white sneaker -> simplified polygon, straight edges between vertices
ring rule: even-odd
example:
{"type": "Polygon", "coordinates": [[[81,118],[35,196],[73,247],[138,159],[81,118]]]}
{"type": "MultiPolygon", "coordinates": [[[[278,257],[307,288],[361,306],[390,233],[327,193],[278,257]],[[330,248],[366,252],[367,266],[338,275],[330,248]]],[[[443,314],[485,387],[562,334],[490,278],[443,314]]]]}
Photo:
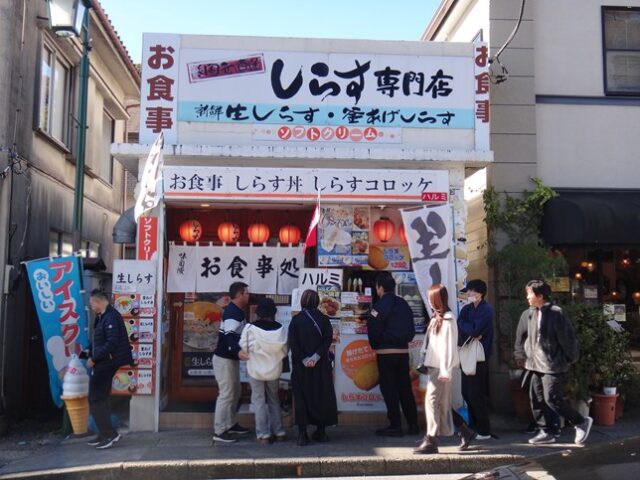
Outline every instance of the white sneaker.
{"type": "Polygon", "coordinates": [[[493,437],[490,435],[485,435],[477,434],[477,437],[476,435],[475,440],[482,441],[489,440],[493,437]]]}
{"type": "Polygon", "coordinates": [[[589,435],[591,428],[593,424],[593,419],[587,415],[584,420],[582,424],[575,426],[576,433],[574,442],[578,445],[583,445],[586,441],[589,435]]]}
{"type": "Polygon", "coordinates": [[[538,434],[532,438],[528,440],[528,443],[533,445],[554,443],[556,439],[552,434],[548,433],[541,429],[538,434]]]}

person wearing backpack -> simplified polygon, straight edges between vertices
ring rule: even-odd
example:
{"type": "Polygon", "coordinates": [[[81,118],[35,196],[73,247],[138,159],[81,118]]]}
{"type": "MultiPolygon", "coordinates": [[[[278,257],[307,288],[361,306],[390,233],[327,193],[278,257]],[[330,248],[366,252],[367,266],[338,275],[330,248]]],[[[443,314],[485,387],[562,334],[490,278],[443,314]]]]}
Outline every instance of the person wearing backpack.
{"type": "Polygon", "coordinates": [[[400,406],[408,425],[408,434],[417,435],[420,431],[417,420],[417,409],[411,386],[408,343],[415,337],[415,330],[412,310],[406,301],[395,294],[396,283],[390,272],[382,271],[376,276],[376,292],[379,298],[372,308],[368,322],[368,336],[370,345],[376,352],[377,363],[379,374],[380,389],[386,405],[389,426],[376,430],[376,435],[383,436],[399,437],[403,436],[400,411],[400,406]]]}

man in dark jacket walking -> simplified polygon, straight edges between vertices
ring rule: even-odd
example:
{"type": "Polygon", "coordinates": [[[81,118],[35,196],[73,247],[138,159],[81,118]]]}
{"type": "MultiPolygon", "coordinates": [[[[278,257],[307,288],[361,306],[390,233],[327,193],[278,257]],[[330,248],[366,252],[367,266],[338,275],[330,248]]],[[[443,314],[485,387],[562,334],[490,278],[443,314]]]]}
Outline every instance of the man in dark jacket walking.
{"type": "Polygon", "coordinates": [[[388,418],[390,423],[388,427],[376,430],[376,435],[400,437],[404,434],[401,426],[400,405],[409,427],[408,434],[419,434],[419,428],[417,422],[417,410],[411,387],[408,343],[412,340],[415,334],[415,330],[412,310],[405,300],[394,293],[396,284],[390,272],[382,271],[376,278],[376,290],[379,300],[373,305],[368,323],[368,334],[370,345],[376,352],[377,363],[379,372],[380,389],[386,405],[388,418]]]}
{"type": "Polygon", "coordinates": [[[120,439],[120,435],[111,423],[111,414],[108,402],[112,386],[113,377],[120,366],[132,364],[133,360],[126,327],[120,314],[110,305],[108,296],[102,290],[92,290],[90,297],[90,305],[96,316],[94,324],[93,342],[88,354],[87,366],[91,371],[89,386],[89,397],[90,411],[95,421],[98,432],[97,437],[88,444],[99,449],[110,448],[120,439]]]}
{"type": "Polygon", "coordinates": [[[552,290],[543,280],[532,280],[526,286],[526,298],[531,307],[522,314],[517,328],[514,354],[518,367],[527,369],[526,376],[531,385],[529,391],[532,411],[540,432],[528,442],[532,444],[543,444],[556,442],[550,426],[546,425],[545,407],[568,420],[576,428],[575,443],[582,446],[587,439],[594,420],[590,417],[584,417],[569,405],[564,396],[564,376],[572,363],[578,360],[578,349],[577,340],[571,322],[565,317],[561,308],[551,303],[549,297],[552,290]]]}

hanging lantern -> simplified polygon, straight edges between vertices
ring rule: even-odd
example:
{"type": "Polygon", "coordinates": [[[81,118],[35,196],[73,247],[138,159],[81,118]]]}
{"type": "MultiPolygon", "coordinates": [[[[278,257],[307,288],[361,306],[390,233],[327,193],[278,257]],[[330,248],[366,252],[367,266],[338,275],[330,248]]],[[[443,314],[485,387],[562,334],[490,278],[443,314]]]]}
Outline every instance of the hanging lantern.
{"type": "Polygon", "coordinates": [[[393,235],[395,230],[395,225],[388,217],[382,217],[374,223],[373,228],[374,232],[376,236],[381,242],[385,243],[391,239],[393,235]]]}
{"type": "Polygon", "coordinates": [[[279,231],[279,239],[282,244],[290,244],[295,245],[299,243],[301,237],[301,233],[300,229],[296,226],[292,225],[286,225],[281,227],[279,231]]]}
{"type": "Polygon", "coordinates": [[[180,225],[179,232],[179,236],[183,241],[192,243],[197,241],[201,238],[202,234],[202,227],[199,221],[195,220],[187,220],[180,225]]]}
{"type": "Polygon", "coordinates": [[[267,242],[269,238],[270,232],[269,228],[266,224],[260,223],[254,223],[249,226],[247,231],[249,240],[253,243],[257,243],[258,244],[267,242]]]}
{"type": "Polygon", "coordinates": [[[406,232],[405,231],[404,225],[401,225],[398,231],[399,238],[401,239],[402,243],[407,244],[406,232]]]}
{"type": "Polygon", "coordinates": [[[237,224],[230,222],[223,222],[218,226],[217,233],[218,237],[222,243],[234,243],[238,241],[240,237],[240,228],[237,224]]]}

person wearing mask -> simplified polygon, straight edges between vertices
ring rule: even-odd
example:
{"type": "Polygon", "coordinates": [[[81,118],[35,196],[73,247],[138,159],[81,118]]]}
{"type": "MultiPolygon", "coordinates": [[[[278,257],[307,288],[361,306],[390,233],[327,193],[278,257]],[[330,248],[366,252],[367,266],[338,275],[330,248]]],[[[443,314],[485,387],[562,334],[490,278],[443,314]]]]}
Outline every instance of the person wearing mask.
{"type": "Polygon", "coordinates": [[[287,344],[287,331],[275,319],[277,309],[273,300],[269,298],[263,298],[258,303],[256,310],[257,320],[243,328],[240,340],[241,351],[247,358],[247,371],[251,388],[251,399],[255,414],[256,436],[259,444],[269,444],[272,439],[281,440],[285,439],[285,432],[282,426],[282,421],[279,397],[279,379],[282,372],[283,360],[288,351],[287,344]]]}
{"type": "Polygon", "coordinates": [[[247,434],[250,430],[237,424],[236,416],[241,390],[239,371],[239,361],[248,359],[241,351],[239,343],[242,330],[246,324],[244,310],[249,302],[249,292],[248,285],[242,282],[235,282],[230,285],[229,294],[231,301],[224,310],[218,336],[218,342],[212,359],[214,373],[218,386],[218,396],[216,402],[214,416],[214,442],[232,443],[238,440],[233,435],[247,434]]]}
{"type": "Polygon", "coordinates": [[[543,280],[532,280],[525,286],[526,298],[530,306],[521,316],[517,329],[514,350],[514,355],[518,368],[526,368],[525,381],[530,384],[529,390],[532,412],[540,432],[529,440],[529,444],[546,444],[555,442],[554,426],[547,425],[549,416],[545,414],[547,408],[559,416],[563,417],[575,427],[574,442],[578,445],[585,444],[594,420],[590,416],[584,417],[567,403],[564,393],[564,380],[570,365],[578,360],[578,345],[574,330],[570,320],[566,318],[562,309],[550,301],[551,288],[543,280]]]}
{"type": "Polygon", "coordinates": [[[291,377],[295,417],[294,421],[298,428],[298,446],[306,446],[309,442],[307,425],[315,425],[316,429],[311,438],[317,442],[325,442],[329,440],[325,430],[326,426],[336,425],[338,420],[337,413],[337,405],[333,380],[332,367],[329,352],[333,338],[333,329],[328,317],[319,310],[319,295],[313,290],[305,290],[302,294],[300,303],[303,310],[293,317],[289,328],[288,337],[289,345],[292,355],[291,377]]]}
{"type": "Polygon", "coordinates": [[[453,436],[452,422],[459,431],[462,439],[458,450],[466,450],[477,434],[468,427],[461,416],[452,408],[454,396],[459,397],[461,393],[453,391],[453,376],[459,365],[459,358],[457,345],[458,331],[455,317],[448,305],[448,293],[446,287],[439,284],[433,284],[428,291],[428,301],[433,315],[431,319],[425,337],[426,351],[423,364],[428,368],[427,376],[428,380],[425,402],[425,408],[427,431],[423,441],[413,452],[420,454],[433,454],[438,453],[437,436],[453,436]]]}
{"type": "Polygon", "coordinates": [[[401,406],[408,425],[408,433],[415,436],[420,431],[417,420],[417,409],[411,386],[408,343],[416,336],[412,310],[406,301],[395,294],[396,283],[390,272],[382,271],[376,276],[376,292],[379,299],[372,307],[368,322],[368,338],[372,349],[376,351],[376,358],[379,372],[380,388],[386,406],[389,423],[387,427],[376,430],[376,435],[381,436],[401,437],[403,434],[400,411],[401,406]]]}
{"type": "Polygon", "coordinates": [[[90,307],[96,315],[94,324],[93,339],[91,347],[79,356],[87,359],[87,367],[91,370],[89,386],[89,399],[90,411],[95,421],[98,432],[96,437],[87,443],[100,449],[110,448],[121,439],[118,431],[111,425],[111,414],[109,406],[109,398],[112,388],[113,377],[121,366],[133,364],[132,353],[127,331],[122,317],[118,311],[110,305],[109,298],[105,292],[96,289],[90,293],[90,307]]]}
{"type": "Polygon", "coordinates": [[[462,308],[457,322],[458,330],[458,346],[462,346],[470,337],[479,339],[484,349],[485,361],[476,363],[476,374],[470,376],[462,372],[462,395],[468,407],[471,428],[477,432],[476,440],[489,440],[492,436],[487,402],[488,394],[488,369],[489,359],[492,353],[492,347],[494,332],[493,318],[494,312],[492,306],[484,300],[487,290],[487,286],[485,282],[479,279],[469,280],[462,292],[467,292],[469,303],[462,308]]]}

